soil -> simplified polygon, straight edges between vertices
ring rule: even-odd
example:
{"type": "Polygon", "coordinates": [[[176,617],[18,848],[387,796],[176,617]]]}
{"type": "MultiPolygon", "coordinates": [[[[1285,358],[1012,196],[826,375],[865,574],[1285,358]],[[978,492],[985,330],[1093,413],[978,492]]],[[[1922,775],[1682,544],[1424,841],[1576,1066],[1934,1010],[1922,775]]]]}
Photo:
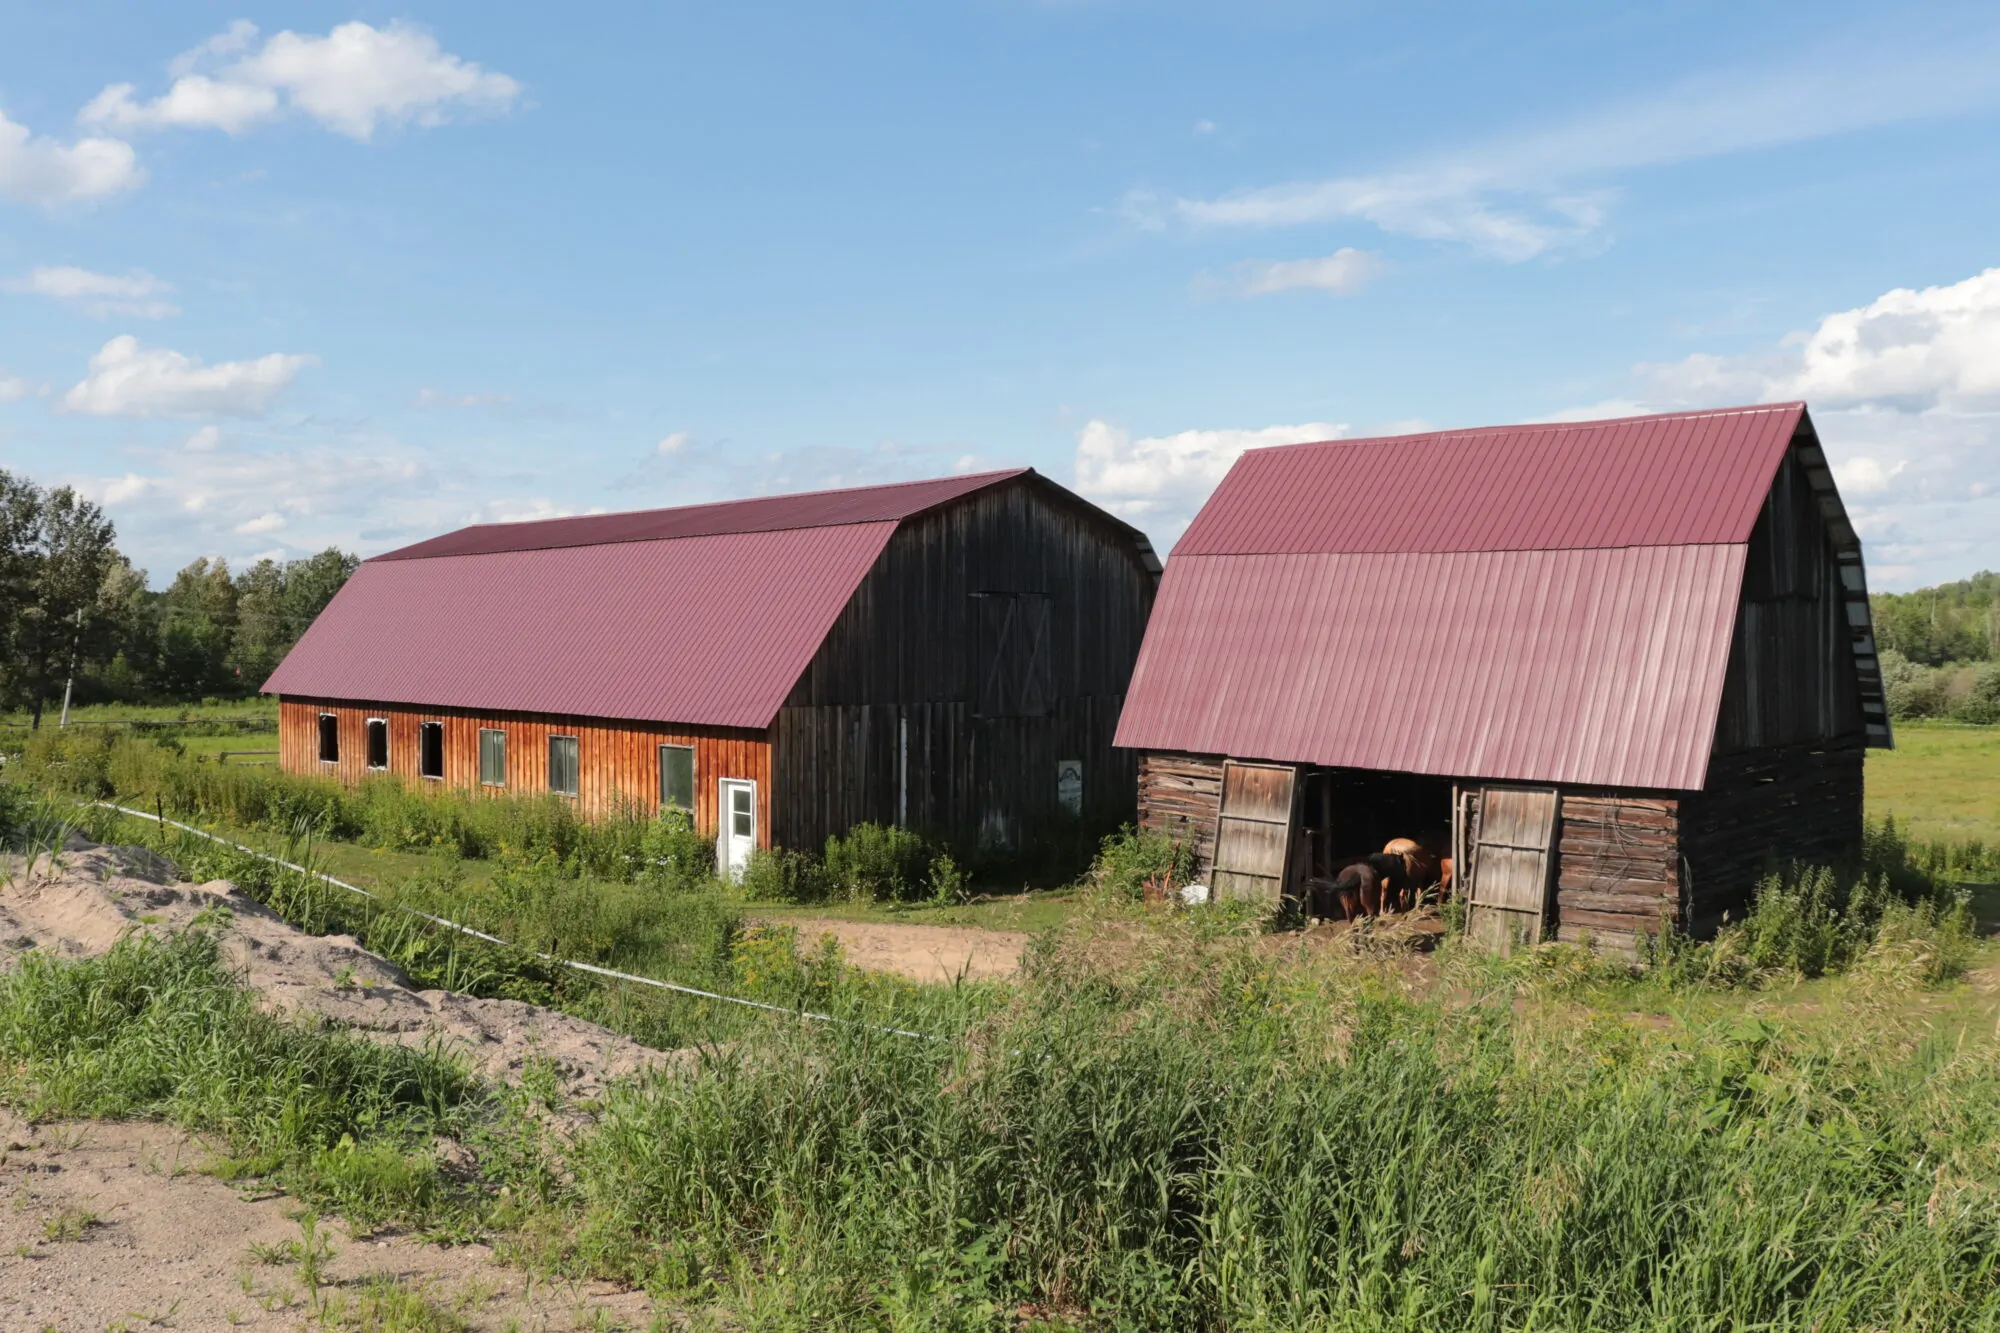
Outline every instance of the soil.
{"type": "Polygon", "coordinates": [[[0,968],[31,947],[71,958],[102,953],[126,932],[181,930],[207,911],[212,922],[226,910],[217,930],[226,958],[244,972],[246,983],[262,1005],[276,1012],[318,1014],[382,1040],[421,1046],[438,1036],[488,1079],[513,1080],[531,1057],[551,1061],[568,1096],[587,1099],[598,1094],[607,1080],[671,1058],[600,1026],[520,1001],[477,998],[442,990],[418,990],[395,965],[363,948],[350,936],[313,936],[296,929],[225,881],[179,884],[170,863],[144,848],[98,846],[74,840],[66,851],[28,866],[15,857],[3,866],[7,886],[0,893],[0,968]]]}
{"type": "MultiPolygon", "coordinates": [[[[302,1235],[297,1201],[268,1191],[243,1191],[197,1169],[212,1153],[199,1140],[159,1124],[102,1122],[26,1125],[0,1111],[0,1329],[70,1333],[169,1328],[186,1332],[314,1327],[315,1306],[295,1260],[278,1252],[302,1235]]],[[[405,1236],[352,1237],[336,1220],[323,1223],[335,1250],[318,1297],[326,1309],[341,1301],[351,1310],[374,1280],[394,1279],[481,1331],[648,1327],[656,1313],[649,1297],[602,1284],[555,1283],[500,1264],[485,1244],[444,1246],[405,1236]]]]}
{"type": "Polygon", "coordinates": [[[894,973],[920,982],[948,983],[962,976],[971,981],[1012,977],[1019,969],[1021,957],[1030,936],[1024,932],[914,924],[861,922],[823,918],[797,918],[782,923],[795,928],[801,949],[808,948],[822,935],[834,936],[849,963],[864,970],[894,973]]]}

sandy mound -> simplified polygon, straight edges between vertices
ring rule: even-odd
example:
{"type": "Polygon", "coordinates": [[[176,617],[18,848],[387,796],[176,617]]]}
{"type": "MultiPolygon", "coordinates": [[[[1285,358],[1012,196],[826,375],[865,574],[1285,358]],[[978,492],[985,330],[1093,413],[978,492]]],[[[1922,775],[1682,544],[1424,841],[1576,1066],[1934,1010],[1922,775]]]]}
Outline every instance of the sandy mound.
{"type": "Polygon", "coordinates": [[[196,885],[177,882],[172,864],[144,848],[98,846],[74,840],[62,854],[26,865],[18,857],[0,861],[0,966],[32,947],[69,958],[99,954],[130,930],[170,931],[186,927],[207,909],[226,908],[229,920],[218,929],[225,953],[264,1007],[277,1012],[317,1014],[383,1039],[418,1047],[439,1036],[488,1078],[513,1079],[531,1057],[552,1061],[570,1096],[593,1097],[607,1080],[668,1058],[603,1027],[520,1001],[475,998],[448,991],[415,989],[404,972],[347,937],[303,934],[223,880],[196,885]]]}

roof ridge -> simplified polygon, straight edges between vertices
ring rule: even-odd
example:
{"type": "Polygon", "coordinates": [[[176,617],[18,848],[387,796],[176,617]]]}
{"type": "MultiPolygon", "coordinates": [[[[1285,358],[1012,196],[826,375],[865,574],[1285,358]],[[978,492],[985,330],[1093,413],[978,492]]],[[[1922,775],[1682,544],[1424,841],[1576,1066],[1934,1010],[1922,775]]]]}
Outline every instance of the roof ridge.
{"type": "Polygon", "coordinates": [[[1803,410],[1808,406],[1803,400],[1687,410],[1575,421],[1536,421],[1508,424],[1451,428],[1395,434],[1294,442],[1289,444],[1264,446],[1248,452],[1273,453],[1321,448],[1400,443],[1421,440],[1461,439],[1491,435],[1511,435],[1525,432],[1548,433],[1589,430],[1647,422],[1682,421],[1803,410]]]}

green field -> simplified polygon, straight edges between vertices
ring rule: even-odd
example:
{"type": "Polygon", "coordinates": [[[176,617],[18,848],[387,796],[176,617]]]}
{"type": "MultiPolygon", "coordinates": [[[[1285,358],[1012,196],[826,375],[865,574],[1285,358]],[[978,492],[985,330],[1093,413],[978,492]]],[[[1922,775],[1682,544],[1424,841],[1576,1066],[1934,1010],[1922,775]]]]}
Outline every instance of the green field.
{"type": "Polygon", "coordinates": [[[1868,812],[1874,818],[1892,817],[1912,837],[1955,840],[1978,839],[1990,845],[2000,844],[2000,728],[1903,721],[1895,725],[1895,750],[1869,752],[1866,771],[1868,812]]]}

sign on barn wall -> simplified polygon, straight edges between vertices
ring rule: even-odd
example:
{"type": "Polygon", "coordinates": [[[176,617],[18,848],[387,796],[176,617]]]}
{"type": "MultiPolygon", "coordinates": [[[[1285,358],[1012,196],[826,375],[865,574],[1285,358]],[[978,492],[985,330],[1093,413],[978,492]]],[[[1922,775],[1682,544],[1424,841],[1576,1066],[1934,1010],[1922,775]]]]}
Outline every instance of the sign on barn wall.
{"type": "Polygon", "coordinates": [[[1057,800],[1061,809],[1073,816],[1081,816],[1083,803],[1083,765],[1080,759],[1058,760],[1057,769],[1057,800]]]}
{"type": "Polygon", "coordinates": [[[1277,905],[1286,887],[1301,785],[1297,780],[1297,768],[1287,765],[1244,763],[1232,760],[1224,763],[1212,883],[1213,896],[1218,900],[1236,897],[1277,905]]]}

